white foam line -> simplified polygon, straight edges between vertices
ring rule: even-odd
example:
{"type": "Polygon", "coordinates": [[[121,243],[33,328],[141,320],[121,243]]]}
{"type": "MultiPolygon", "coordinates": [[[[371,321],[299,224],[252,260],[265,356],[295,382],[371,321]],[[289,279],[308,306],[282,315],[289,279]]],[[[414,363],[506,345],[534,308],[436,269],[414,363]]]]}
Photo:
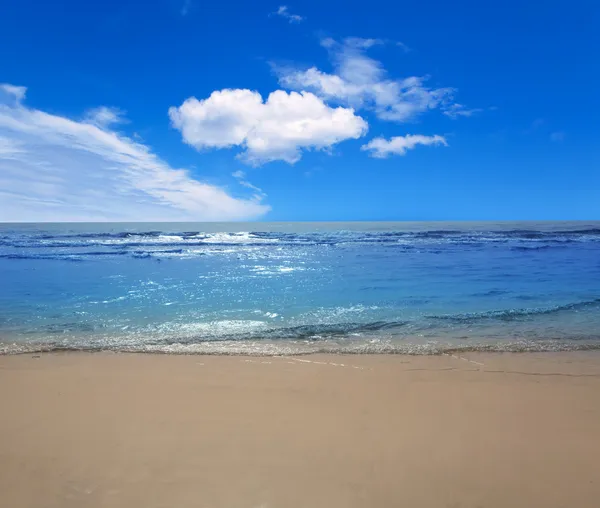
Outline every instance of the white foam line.
{"type": "Polygon", "coordinates": [[[471,363],[482,366],[484,365],[483,363],[475,361],[462,357],[460,357],[460,359],[468,362],[471,363]]]}
{"type": "Polygon", "coordinates": [[[477,365],[484,366],[484,363],[479,362],[471,360],[468,360],[472,363],[477,365]]]}
{"type": "Polygon", "coordinates": [[[287,363],[292,363],[296,362],[313,364],[324,365],[330,365],[336,367],[349,367],[361,370],[365,367],[331,362],[325,362],[308,360],[299,358],[289,357],[280,357],[284,359],[292,360],[292,362],[288,361],[287,363]]]}
{"type": "Polygon", "coordinates": [[[460,356],[462,357],[459,357],[453,354],[443,353],[442,354],[442,355],[451,357],[458,360],[458,359],[481,366],[484,366],[484,363],[479,362],[460,356]]]}
{"type": "MultiPolygon", "coordinates": [[[[324,365],[328,365],[336,367],[345,367],[352,368],[364,371],[365,367],[361,366],[345,364],[341,363],[329,362],[315,361],[299,358],[289,357],[283,356],[279,356],[274,358],[280,358],[288,361],[285,363],[296,365],[300,363],[311,364],[324,365]]],[[[272,361],[258,361],[250,359],[244,359],[243,362],[247,363],[251,363],[272,364],[272,361]]]]}

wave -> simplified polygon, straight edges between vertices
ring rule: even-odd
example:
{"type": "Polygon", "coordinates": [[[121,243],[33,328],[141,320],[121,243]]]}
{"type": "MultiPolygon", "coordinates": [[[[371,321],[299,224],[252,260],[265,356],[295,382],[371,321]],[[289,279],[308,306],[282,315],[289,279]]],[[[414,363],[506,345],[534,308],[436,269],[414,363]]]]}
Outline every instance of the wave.
{"type": "Polygon", "coordinates": [[[157,331],[148,330],[145,334],[145,344],[194,343],[206,341],[213,341],[232,342],[281,340],[302,341],[311,342],[371,334],[375,332],[392,331],[408,325],[409,321],[387,321],[324,323],[310,324],[282,327],[269,327],[268,323],[261,321],[235,321],[189,324],[185,324],[178,326],[165,325],[157,331]]]}
{"type": "Polygon", "coordinates": [[[576,240],[584,241],[600,240],[600,228],[551,231],[525,230],[490,230],[486,231],[458,230],[396,231],[375,232],[371,231],[354,231],[342,230],[338,231],[288,232],[252,231],[206,233],[199,231],[169,232],[165,231],[117,232],[92,232],[52,234],[46,233],[26,233],[18,232],[0,237],[0,245],[14,246],[37,245],[49,247],[91,245],[143,245],[161,243],[174,244],[178,242],[185,244],[196,242],[200,244],[267,244],[272,243],[295,244],[311,244],[366,243],[395,243],[407,241],[435,241],[444,240],[450,243],[481,242],[500,242],[512,240],[539,241],[566,243],[576,240]]]}
{"type": "Polygon", "coordinates": [[[277,327],[267,320],[242,320],[199,322],[169,322],[156,326],[133,328],[126,327],[113,331],[104,324],[87,321],[61,321],[25,331],[15,343],[9,343],[6,337],[0,337],[0,354],[39,351],[108,351],[195,354],[245,354],[270,355],[320,353],[393,354],[436,354],[460,351],[512,351],[516,352],[600,349],[600,333],[581,334],[571,333],[555,338],[534,333],[528,328],[502,328],[502,322],[524,319],[529,317],[567,312],[591,311],[593,316],[600,306],[600,298],[550,307],[500,310],[477,313],[423,316],[410,320],[384,320],[357,322],[313,323],[277,327]],[[482,337],[466,327],[462,337],[457,336],[455,327],[450,335],[439,321],[468,326],[492,321],[492,328],[484,328],[482,337]],[[516,333],[524,338],[518,339],[516,333]]]}
{"type": "Polygon", "coordinates": [[[70,344],[54,342],[20,343],[0,343],[0,355],[72,352],[102,352],[189,355],[242,356],[304,356],[313,354],[378,355],[384,354],[411,355],[444,355],[479,352],[486,353],[524,353],[586,351],[600,351],[600,341],[596,338],[581,340],[523,340],[486,343],[459,344],[442,342],[414,343],[371,342],[367,343],[329,344],[317,343],[302,344],[290,341],[250,343],[225,341],[213,341],[192,343],[144,344],[130,344],[98,343],[94,344],[76,343],[70,344]]]}
{"type": "Polygon", "coordinates": [[[94,251],[64,252],[43,253],[39,254],[35,252],[29,253],[18,253],[0,254],[0,259],[23,260],[52,260],[75,261],[84,261],[99,257],[130,256],[134,258],[149,258],[172,257],[192,257],[205,255],[205,252],[200,252],[178,248],[179,249],[143,250],[128,250],[94,251]]]}
{"type": "Polygon", "coordinates": [[[0,254],[0,258],[18,260],[55,260],[78,261],[82,261],[87,257],[117,256],[129,254],[129,252],[123,251],[100,251],[98,252],[61,253],[49,253],[45,254],[27,253],[18,253],[0,254]]]}
{"type": "Polygon", "coordinates": [[[191,259],[206,255],[223,255],[241,252],[248,254],[256,253],[269,255],[277,249],[302,252],[307,249],[355,249],[357,256],[371,256],[374,248],[385,250],[385,255],[443,255],[450,252],[474,251],[486,249],[503,249],[520,253],[542,256],[554,249],[584,244],[594,246],[600,245],[600,228],[581,228],[561,231],[509,230],[498,231],[446,230],[440,229],[424,231],[356,231],[352,230],[299,232],[261,231],[218,232],[184,231],[177,232],[152,230],[143,231],[71,232],[50,233],[44,231],[24,232],[17,229],[0,237],[0,260],[51,260],[80,262],[111,256],[127,256],[137,259],[155,259],[168,258],[191,259]]]}
{"type": "Polygon", "coordinates": [[[128,252],[124,252],[131,255],[136,258],[148,258],[164,256],[171,257],[169,256],[185,254],[186,250],[180,248],[176,249],[156,250],[148,251],[140,250],[128,252]]]}
{"type": "Polygon", "coordinates": [[[600,298],[590,300],[542,308],[529,308],[515,309],[497,310],[475,313],[467,313],[443,315],[431,315],[425,316],[429,319],[436,320],[450,321],[458,323],[473,323],[478,321],[489,320],[511,321],[532,316],[553,314],[568,311],[576,311],[590,307],[600,306],[600,298]]]}
{"type": "Polygon", "coordinates": [[[70,254],[55,255],[47,254],[34,255],[32,254],[23,254],[13,253],[11,254],[0,254],[0,259],[23,260],[55,260],[74,261],[76,262],[84,260],[82,256],[70,254]]]}
{"type": "Polygon", "coordinates": [[[558,248],[565,247],[562,245],[543,245],[537,246],[533,245],[535,246],[517,246],[511,247],[511,250],[520,251],[524,252],[535,251],[546,250],[554,248],[558,248]]]}
{"type": "Polygon", "coordinates": [[[491,289],[491,290],[475,293],[474,293],[470,296],[479,297],[498,296],[508,294],[511,292],[507,290],[497,289],[491,289]]]}
{"type": "Polygon", "coordinates": [[[277,328],[261,331],[252,338],[261,338],[292,339],[298,340],[309,339],[319,339],[345,336],[349,334],[356,333],[372,332],[376,331],[391,330],[402,327],[409,323],[406,321],[375,321],[377,322],[357,323],[317,324],[313,325],[305,325],[283,328],[277,328]]]}

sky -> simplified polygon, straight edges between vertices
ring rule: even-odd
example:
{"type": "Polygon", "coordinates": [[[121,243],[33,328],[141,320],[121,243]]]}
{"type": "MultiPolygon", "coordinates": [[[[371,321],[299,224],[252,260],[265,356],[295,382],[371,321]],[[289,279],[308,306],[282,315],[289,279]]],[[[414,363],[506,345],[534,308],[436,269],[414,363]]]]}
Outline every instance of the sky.
{"type": "Polygon", "coordinates": [[[507,0],[503,2],[445,1],[298,2],[175,0],[24,0],[3,3],[0,19],[0,222],[78,221],[405,220],[600,220],[600,2],[593,0],[507,0]]]}

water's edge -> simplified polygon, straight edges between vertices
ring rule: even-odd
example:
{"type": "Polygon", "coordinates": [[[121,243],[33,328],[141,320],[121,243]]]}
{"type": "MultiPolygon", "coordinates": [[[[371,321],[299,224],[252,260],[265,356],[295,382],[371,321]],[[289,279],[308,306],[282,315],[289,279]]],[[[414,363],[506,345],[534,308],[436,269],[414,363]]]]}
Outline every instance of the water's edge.
{"type": "Polygon", "coordinates": [[[219,348],[212,344],[197,343],[190,345],[179,344],[174,347],[119,347],[61,346],[38,344],[16,344],[0,343],[0,356],[23,355],[41,353],[97,353],[208,356],[278,357],[283,356],[340,355],[397,355],[420,356],[437,356],[446,354],[471,353],[548,353],[600,351],[600,341],[588,342],[581,344],[568,344],[561,340],[538,341],[532,342],[524,341],[458,346],[454,345],[408,344],[403,347],[396,344],[371,348],[363,345],[359,347],[319,348],[305,350],[283,345],[279,345],[258,350],[254,348],[234,347],[227,349],[219,348]]]}

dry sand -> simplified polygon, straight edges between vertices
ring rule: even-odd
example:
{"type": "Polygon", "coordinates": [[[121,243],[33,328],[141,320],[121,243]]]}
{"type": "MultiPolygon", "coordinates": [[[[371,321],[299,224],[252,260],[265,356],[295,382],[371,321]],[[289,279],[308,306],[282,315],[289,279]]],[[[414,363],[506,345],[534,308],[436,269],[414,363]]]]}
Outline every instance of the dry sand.
{"type": "Polygon", "coordinates": [[[314,356],[295,358],[259,358],[104,354],[49,354],[0,357],[0,506],[4,508],[39,507],[207,508],[488,507],[598,508],[600,504],[600,353],[520,354],[475,354],[433,357],[375,356],[314,356]]]}

